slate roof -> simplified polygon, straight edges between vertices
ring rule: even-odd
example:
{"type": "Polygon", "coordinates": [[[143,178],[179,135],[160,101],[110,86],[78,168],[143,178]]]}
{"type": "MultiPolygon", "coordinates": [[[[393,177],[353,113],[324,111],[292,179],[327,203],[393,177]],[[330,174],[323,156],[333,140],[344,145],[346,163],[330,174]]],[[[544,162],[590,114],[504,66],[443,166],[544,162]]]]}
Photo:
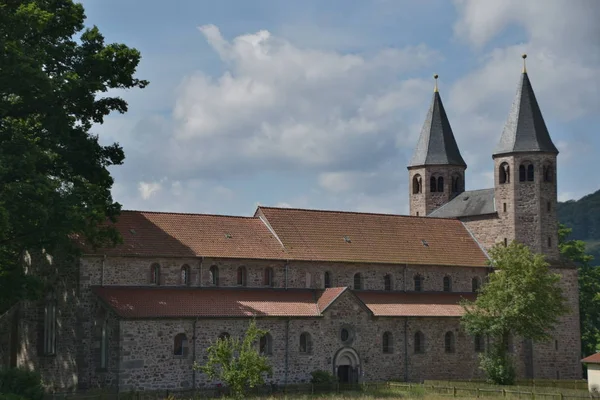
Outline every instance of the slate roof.
{"type": "Polygon", "coordinates": [[[115,226],[122,236],[125,243],[114,248],[102,249],[95,251],[87,250],[86,253],[105,254],[115,256],[123,255],[134,256],[194,257],[198,256],[253,259],[285,259],[285,252],[282,246],[261,220],[256,218],[218,215],[131,211],[122,211],[115,226]]]}
{"type": "Polygon", "coordinates": [[[285,247],[288,259],[297,260],[406,264],[458,266],[487,266],[487,257],[462,223],[458,220],[429,218],[383,214],[264,207],[260,206],[255,215],[264,217],[285,247]]]}
{"type": "Polygon", "coordinates": [[[459,303],[462,298],[474,299],[474,294],[422,292],[381,292],[351,291],[346,287],[331,288],[323,290],[307,289],[286,289],[254,288],[250,289],[230,288],[208,288],[97,286],[92,288],[94,294],[120,317],[129,319],[168,318],[234,318],[261,317],[320,317],[327,308],[345,291],[350,291],[357,303],[363,305],[375,316],[399,317],[404,316],[458,317],[462,315],[463,310],[459,303]]]}
{"type": "Polygon", "coordinates": [[[463,192],[447,203],[432,212],[428,215],[429,217],[448,218],[454,218],[491,214],[496,212],[495,205],[495,192],[493,188],[463,192]]]}
{"type": "Polygon", "coordinates": [[[581,360],[582,363],[596,364],[600,364],[600,352],[595,354],[594,354],[587,357],[581,360]]]}
{"type": "Polygon", "coordinates": [[[476,295],[473,293],[442,293],[420,292],[380,292],[370,291],[360,292],[355,293],[362,302],[373,312],[374,316],[390,316],[397,317],[401,316],[438,317],[444,316],[449,317],[459,317],[464,314],[464,310],[460,303],[461,299],[475,300],[476,295]]]}
{"type": "Polygon", "coordinates": [[[461,155],[444,108],[442,102],[439,92],[435,91],[434,95],[423,126],[420,135],[415,151],[409,163],[408,167],[428,165],[448,165],[467,166],[461,155]]]}
{"type": "Polygon", "coordinates": [[[545,152],[558,154],[558,151],[551,139],[538,104],[529,78],[527,73],[523,71],[518,87],[515,99],[514,100],[500,140],[493,154],[495,156],[508,153],[523,152],[545,152]]]}

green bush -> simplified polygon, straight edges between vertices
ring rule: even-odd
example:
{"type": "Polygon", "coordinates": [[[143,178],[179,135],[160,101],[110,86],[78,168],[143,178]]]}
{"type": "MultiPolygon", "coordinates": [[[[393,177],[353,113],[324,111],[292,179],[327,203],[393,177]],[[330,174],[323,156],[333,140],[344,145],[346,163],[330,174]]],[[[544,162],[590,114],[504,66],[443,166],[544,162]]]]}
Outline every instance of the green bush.
{"type": "Polygon", "coordinates": [[[311,383],[316,384],[332,384],[337,382],[337,378],[331,373],[327,371],[321,370],[316,370],[311,372],[312,380],[311,378],[311,383]]]}
{"type": "Polygon", "coordinates": [[[30,400],[42,400],[44,393],[40,376],[38,373],[23,369],[12,368],[8,369],[0,369],[0,393],[4,393],[5,398],[0,399],[2,400],[16,400],[20,397],[30,400]],[[19,395],[15,397],[5,397],[11,395],[19,395]]]}
{"type": "Polygon", "coordinates": [[[16,394],[4,394],[0,393],[0,400],[28,400],[26,398],[16,394]]]}

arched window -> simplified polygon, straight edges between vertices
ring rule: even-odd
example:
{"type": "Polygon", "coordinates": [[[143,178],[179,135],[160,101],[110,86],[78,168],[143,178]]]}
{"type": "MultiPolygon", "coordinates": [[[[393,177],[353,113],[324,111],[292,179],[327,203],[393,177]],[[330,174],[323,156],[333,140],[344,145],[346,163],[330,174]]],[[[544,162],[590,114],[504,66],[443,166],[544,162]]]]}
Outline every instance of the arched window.
{"type": "Polygon", "coordinates": [[[185,264],[181,267],[180,276],[180,280],[182,285],[189,285],[190,283],[190,267],[186,264],[185,264]]]}
{"type": "Polygon", "coordinates": [[[331,273],[327,271],[324,274],[324,287],[327,288],[331,288],[332,286],[331,273]]]}
{"type": "Polygon", "coordinates": [[[444,181],[443,177],[438,177],[437,182],[437,192],[444,192],[444,181]]]}
{"type": "Polygon", "coordinates": [[[108,359],[108,347],[107,320],[105,319],[102,323],[101,331],[100,344],[100,368],[107,369],[108,359]]]}
{"type": "Polygon", "coordinates": [[[266,267],[264,271],[263,284],[266,286],[273,286],[273,269],[269,267],[266,267]]]}
{"type": "Polygon", "coordinates": [[[308,332],[304,332],[300,334],[299,345],[299,349],[300,353],[311,354],[312,352],[312,340],[310,335],[308,332]]]}
{"type": "Polygon", "coordinates": [[[266,335],[261,336],[259,344],[259,349],[261,354],[268,355],[272,354],[272,336],[268,333],[264,334],[266,335]]]}
{"type": "Polygon", "coordinates": [[[215,286],[218,286],[219,284],[219,270],[217,266],[216,265],[212,265],[209,270],[210,278],[210,283],[215,286]]]}
{"type": "Polygon", "coordinates": [[[454,353],[455,351],[455,340],[454,333],[450,331],[447,331],[445,335],[445,341],[444,339],[445,347],[445,352],[448,353],[454,353]]]}
{"type": "Polygon", "coordinates": [[[218,337],[219,340],[225,340],[229,338],[230,338],[230,334],[227,332],[221,332],[218,337]]]}
{"type": "Polygon", "coordinates": [[[360,273],[356,273],[354,276],[354,289],[357,290],[361,290],[362,288],[362,278],[360,273]]]}
{"type": "Polygon", "coordinates": [[[419,292],[423,290],[423,277],[419,275],[415,275],[414,278],[414,291],[415,291],[419,292]]]}
{"type": "Polygon", "coordinates": [[[46,300],[44,308],[44,321],[43,344],[43,355],[54,355],[56,352],[56,338],[57,316],[57,304],[55,292],[51,292],[46,296],[46,300]]]}
{"type": "Polygon", "coordinates": [[[187,354],[187,338],[185,334],[184,333],[180,333],[175,336],[174,341],[174,349],[173,354],[176,356],[183,356],[187,354]]]}
{"type": "Polygon", "coordinates": [[[543,168],[543,181],[546,182],[551,183],[554,181],[553,172],[553,165],[551,164],[545,164],[543,168]]]}
{"type": "Polygon", "coordinates": [[[485,349],[485,344],[484,339],[482,335],[475,335],[474,340],[474,346],[475,352],[483,352],[485,349]]]}
{"type": "Polygon", "coordinates": [[[451,292],[452,290],[452,282],[451,277],[447,276],[446,275],[443,279],[443,291],[446,292],[451,292]]]}
{"type": "Polygon", "coordinates": [[[414,336],[414,353],[424,353],[425,349],[425,341],[423,333],[419,331],[417,331],[414,336]]]}
{"type": "Polygon", "coordinates": [[[452,177],[452,185],[451,192],[454,194],[460,193],[462,190],[462,181],[460,176],[456,175],[452,177]]]}
{"type": "Polygon", "coordinates": [[[527,167],[527,181],[534,181],[534,168],[533,164],[529,164],[527,167]]]}
{"type": "Polygon", "coordinates": [[[510,167],[508,163],[505,162],[500,165],[499,170],[499,183],[502,184],[510,183],[510,167]]]}
{"type": "Polygon", "coordinates": [[[413,194],[417,194],[422,193],[422,179],[420,175],[418,174],[416,174],[413,178],[412,182],[413,188],[412,192],[413,194]]]}
{"type": "Polygon", "coordinates": [[[478,292],[478,291],[480,287],[480,281],[479,277],[473,277],[472,280],[472,292],[474,293],[478,292]]]}
{"type": "Polygon", "coordinates": [[[520,165],[519,168],[519,181],[521,182],[525,182],[526,180],[526,168],[524,165],[520,165]]]}
{"type": "Polygon", "coordinates": [[[430,192],[436,192],[437,190],[437,182],[435,177],[431,177],[430,180],[430,192]]]}
{"type": "Polygon", "coordinates": [[[157,263],[153,263],[150,267],[150,283],[152,284],[159,285],[160,283],[160,265],[157,263]]]}
{"type": "Polygon", "coordinates": [[[382,343],[382,347],[383,353],[384,353],[388,354],[393,353],[393,338],[391,332],[386,332],[383,334],[382,343]]]}
{"type": "Polygon", "coordinates": [[[386,274],[384,277],[384,290],[389,291],[393,290],[392,289],[392,278],[390,274],[386,274]]]}
{"type": "Polygon", "coordinates": [[[237,268],[237,285],[242,286],[246,286],[247,284],[247,272],[245,267],[243,266],[237,268]]]}

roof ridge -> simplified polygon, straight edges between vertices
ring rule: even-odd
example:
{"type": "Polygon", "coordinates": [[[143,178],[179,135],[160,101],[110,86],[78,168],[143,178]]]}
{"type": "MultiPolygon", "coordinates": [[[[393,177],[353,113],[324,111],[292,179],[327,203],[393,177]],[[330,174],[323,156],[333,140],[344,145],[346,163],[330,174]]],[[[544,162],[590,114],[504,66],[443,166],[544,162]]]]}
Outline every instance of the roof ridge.
{"type": "Polygon", "coordinates": [[[121,214],[126,212],[137,213],[154,214],[177,215],[200,216],[208,216],[221,217],[234,218],[254,220],[258,220],[259,218],[252,216],[245,216],[225,214],[204,213],[182,212],[158,211],[131,210],[121,210],[121,214]]]}
{"type": "Polygon", "coordinates": [[[442,220],[451,220],[452,218],[433,217],[429,217],[408,215],[399,214],[383,213],[367,212],[355,211],[335,210],[317,209],[301,208],[283,207],[275,207],[259,206],[259,208],[267,209],[284,210],[301,211],[318,212],[322,212],[342,214],[351,214],[366,215],[383,216],[398,217],[416,219],[434,218],[442,220]]]}

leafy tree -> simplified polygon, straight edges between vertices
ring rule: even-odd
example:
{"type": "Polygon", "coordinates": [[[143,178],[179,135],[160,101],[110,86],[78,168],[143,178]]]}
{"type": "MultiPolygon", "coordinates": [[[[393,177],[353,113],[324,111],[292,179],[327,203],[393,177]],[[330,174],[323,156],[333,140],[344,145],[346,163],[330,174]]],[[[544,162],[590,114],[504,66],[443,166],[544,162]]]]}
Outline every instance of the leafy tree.
{"type": "Polygon", "coordinates": [[[40,284],[24,274],[19,262],[25,250],[45,249],[50,252],[63,247],[74,253],[71,241],[74,235],[92,245],[118,243],[118,233],[104,223],[119,215],[120,205],[113,201],[110,192],[113,181],[107,167],[123,163],[124,153],[119,144],[101,145],[97,136],[90,133],[93,124],[101,124],[112,111],[127,112],[127,104],[123,99],[105,95],[109,89],[143,88],[148,82],[133,77],[140,60],[140,52],[123,44],[107,44],[96,26],[84,30],[84,7],[69,0],[0,0],[0,288],[0,312],[22,297],[35,296],[40,284]]]}
{"type": "Polygon", "coordinates": [[[600,350],[600,267],[592,267],[593,256],[586,254],[585,242],[578,240],[567,240],[572,230],[561,224],[559,227],[559,247],[562,256],[575,262],[578,266],[579,292],[580,323],[582,346],[582,352],[584,356],[590,355],[600,350]]]}
{"type": "Polygon", "coordinates": [[[514,382],[514,370],[513,361],[508,351],[511,335],[528,338],[534,341],[545,341],[551,337],[549,333],[558,321],[559,317],[567,312],[566,300],[559,285],[560,275],[551,273],[542,255],[532,253],[528,247],[513,241],[508,247],[497,245],[489,251],[494,273],[490,274],[488,282],[482,287],[480,293],[474,302],[466,301],[462,303],[465,311],[462,321],[465,328],[471,335],[483,335],[491,338],[491,348],[481,358],[480,366],[486,373],[489,380],[498,384],[510,384],[514,382]]]}
{"type": "Polygon", "coordinates": [[[241,399],[245,397],[246,390],[264,384],[264,374],[272,375],[272,370],[267,357],[259,354],[256,344],[261,337],[267,334],[267,331],[258,329],[253,319],[242,339],[230,337],[220,338],[208,349],[208,360],[206,364],[201,366],[195,363],[193,369],[202,371],[211,379],[217,379],[227,384],[235,398],[241,399]]]}

